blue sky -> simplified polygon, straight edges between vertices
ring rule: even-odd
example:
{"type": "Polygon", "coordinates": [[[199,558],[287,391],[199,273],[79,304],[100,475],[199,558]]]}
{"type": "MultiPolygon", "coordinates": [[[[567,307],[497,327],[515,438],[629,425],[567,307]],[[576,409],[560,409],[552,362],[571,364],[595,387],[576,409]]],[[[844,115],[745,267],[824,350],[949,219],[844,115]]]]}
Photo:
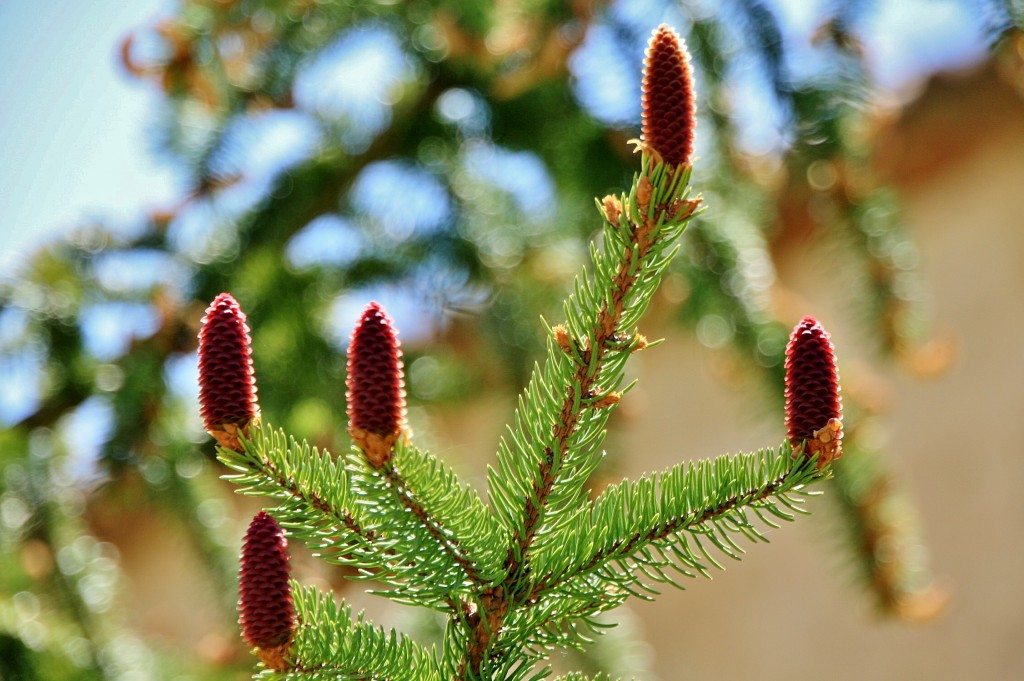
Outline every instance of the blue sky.
{"type": "Polygon", "coordinates": [[[150,85],[129,78],[120,67],[118,53],[119,42],[131,30],[152,21],[168,4],[166,0],[89,0],[85,2],[55,2],[35,0],[0,0],[0,155],[0,271],[7,271],[23,249],[48,235],[93,216],[128,222],[146,208],[171,202],[176,193],[174,175],[149,152],[147,130],[158,95],[150,85]]]}

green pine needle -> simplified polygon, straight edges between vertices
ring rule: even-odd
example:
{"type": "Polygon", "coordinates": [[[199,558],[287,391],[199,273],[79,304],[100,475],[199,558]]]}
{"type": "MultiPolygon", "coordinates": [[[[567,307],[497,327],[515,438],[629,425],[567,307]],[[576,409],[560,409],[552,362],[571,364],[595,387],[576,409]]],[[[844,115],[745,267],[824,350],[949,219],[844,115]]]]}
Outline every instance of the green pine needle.
{"type": "Polygon", "coordinates": [[[353,620],[351,610],[346,604],[337,604],[331,595],[292,582],[293,597],[301,623],[292,644],[291,654],[296,670],[273,678],[343,681],[364,681],[368,679],[383,681],[448,681],[434,651],[425,649],[404,635],[375,626],[364,620],[362,614],[353,620]]]}

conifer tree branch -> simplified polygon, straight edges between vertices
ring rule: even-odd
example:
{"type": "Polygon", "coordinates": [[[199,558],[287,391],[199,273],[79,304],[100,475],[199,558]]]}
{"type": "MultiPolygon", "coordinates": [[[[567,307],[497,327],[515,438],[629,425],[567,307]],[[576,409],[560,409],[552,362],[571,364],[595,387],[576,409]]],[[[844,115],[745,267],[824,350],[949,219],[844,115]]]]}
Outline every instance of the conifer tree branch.
{"type": "Polygon", "coordinates": [[[497,473],[493,468],[488,475],[495,510],[511,533],[504,564],[505,582],[483,589],[463,624],[471,629],[459,677],[480,678],[486,669],[502,663],[494,638],[501,635],[507,619],[531,592],[530,562],[536,539],[551,517],[572,508],[596,462],[593,453],[602,436],[609,409],[617,404],[626,358],[643,343],[628,333],[645,309],[675,251],[667,248],[681,233],[701,201],[688,199],[695,124],[693,82],[685,47],[672,29],[664,24],[653,32],[645,63],[642,105],[644,115],[641,172],[634,177],[629,196],[607,197],[600,205],[604,219],[604,252],[591,248],[593,275],[585,272],[566,304],[566,323],[553,344],[549,339],[548,358],[543,370],[538,369],[520,402],[510,440],[502,440],[497,473]]]}
{"type": "Polygon", "coordinates": [[[386,463],[382,468],[383,477],[394,494],[397,501],[420,521],[437,543],[464,572],[468,581],[479,587],[487,582],[455,534],[444,526],[444,521],[437,515],[428,510],[408,481],[404,480],[392,460],[386,463]]]}
{"type": "MultiPolygon", "coordinates": [[[[532,588],[528,581],[530,555],[539,531],[553,512],[570,506],[578,496],[593,465],[591,451],[600,438],[609,409],[595,407],[596,403],[613,407],[617,399],[608,400],[622,380],[625,359],[643,344],[639,336],[627,333],[645,309],[674,251],[668,250],[699,206],[699,199],[688,200],[690,167],[677,168],[660,163],[654,154],[644,153],[641,172],[635,177],[629,197],[609,197],[601,207],[605,222],[604,253],[592,249],[593,275],[580,285],[566,305],[567,321],[555,343],[549,344],[549,357],[543,371],[537,370],[516,415],[521,430],[510,434],[518,449],[541,450],[534,460],[535,469],[525,473],[519,484],[529,486],[519,499],[522,511],[514,511],[497,473],[490,472],[491,489],[506,499],[500,505],[512,515],[512,535],[504,565],[510,578],[503,588],[485,591],[480,602],[481,612],[476,616],[463,675],[477,678],[511,610],[528,598],[532,588]],[[545,428],[544,422],[551,414],[555,421],[545,428]],[[559,496],[555,494],[557,485],[564,487],[559,496]]],[[[528,466],[501,460],[516,453],[506,448],[499,456],[499,467],[521,475],[528,466]]]]}
{"type": "MultiPolygon", "coordinates": [[[[565,322],[548,328],[547,358],[532,374],[488,477],[489,507],[441,461],[411,445],[406,420],[404,363],[394,324],[377,302],[368,304],[349,343],[346,384],[351,450],[339,460],[261,428],[244,318],[231,300],[208,313],[200,366],[206,429],[226,436],[219,455],[245,493],[262,494],[284,502],[274,513],[282,523],[246,542],[251,554],[269,548],[276,563],[245,557],[248,636],[268,667],[296,678],[383,681],[537,681],[552,673],[546,659],[555,647],[582,649],[588,635],[609,626],[596,616],[634,596],[649,599],[663,583],[679,586],[678,576],[708,575],[722,556],[740,560],[742,539],[768,541],[753,516],[769,526],[802,512],[804,485],[831,474],[830,460],[840,457],[842,432],[838,379],[827,333],[810,317],[797,328],[786,351],[788,441],[780,449],[680,464],[661,473],[609,487],[589,502],[585,484],[595,469],[609,413],[621,402],[627,358],[648,344],[636,328],[678,247],[676,243],[702,202],[689,196],[695,110],[689,57],[677,33],[664,24],[653,32],[644,67],[642,161],[628,192],[598,201],[603,220],[602,245],[591,245],[591,259],[564,306],[565,322]],[[404,636],[368,625],[329,595],[301,588],[291,611],[291,589],[279,581],[283,568],[264,576],[257,567],[286,564],[282,526],[338,564],[350,565],[383,583],[378,593],[398,602],[435,608],[448,616],[441,655],[426,650],[404,636]]],[[[579,673],[564,676],[561,681],[588,681],[579,673]]]]}
{"type": "Polygon", "coordinates": [[[635,241],[623,253],[613,280],[612,294],[604,303],[587,337],[594,343],[585,348],[570,383],[566,388],[558,420],[553,429],[554,445],[546,448],[545,457],[537,476],[533,492],[527,499],[523,515],[525,520],[523,532],[514,538],[517,544],[515,554],[510,551],[509,562],[514,566],[514,555],[526,556],[542,517],[542,511],[557,474],[557,462],[563,460],[569,449],[571,436],[576,431],[581,414],[579,399],[593,392],[607,354],[610,350],[609,341],[616,333],[625,306],[625,302],[639,275],[640,263],[648,257],[656,236],[655,228],[647,220],[641,228],[632,224],[635,241]]]}
{"type": "Polygon", "coordinates": [[[359,615],[353,622],[351,610],[346,604],[336,604],[330,594],[293,583],[292,587],[298,612],[302,623],[296,632],[291,652],[290,672],[283,677],[307,681],[319,679],[347,679],[365,681],[444,681],[440,663],[433,651],[420,646],[406,636],[374,626],[359,615]]]}
{"type": "Polygon", "coordinates": [[[530,495],[526,496],[522,531],[517,529],[507,561],[510,574],[515,574],[528,560],[527,555],[543,517],[544,508],[558,473],[558,465],[566,456],[570,448],[572,435],[576,432],[582,413],[579,407],[580,399],[593,393],[610,348],[609,341],[617,332],[627,298],[636,283],[640,273],[640,264],[649,256],[658,232],[649,219],[641,226],[631,224],[633,241],[622,253],[612,283],[611,295],[606,298],[586,337],[591,343],[582,349],[580,360],[565,390],[557,423],[553,427],[552,445],[547,446],[530,495]]]}
{"type": "MultiPolygon", "coordinates": [[[[572,325],[577,333],[574,369],[565,384],[556,422],[552,425],[550,438],[533,479],[532,491],[525,496],[521,526],[516,528],[507,560],[510,574],[514,574],[528,561],[527,554],[543,518],[549,496],[573,445],[586,411],[581,403],[615,386],[601,385],[603,379],[612,378],[616,386],[621,376],[610,377],[606,365],[611,354],[627,354],[637,347],[637,341],[623,331],[623,319],[628,307],[634,308],[630,321],[644,310],[653,287],[668,259],[652,263],[656,246],[679,235],[699,203],[699,199],[685,203],[685,213],[668,214],[665,207],[671,199],[684,195],[689,173],[681,171],[682,186],[663,177],[658,197],[651,196],[655,189],[649,177],[665,169],[645,156],[645,171],[635,180],[630,200],[619,203],[632,208],[630,217],[617,210],[618,224],[611,224],[612,216],[606,214],[606,257],[594,252],[595,278],[593,286],[601,297],[598,311],[589,321],[572,325]],[[605,264],[612,259],[616,264],[612,272],[605,264]],[[648,284],[638,295],[639,284],[648,284]],[[660,199],[660,210],[653,205],[660,199]]],[[[582,296],[574,296],[570,306],[575,308],[568,316],[583,319],[589,316],[586,309],[588,300],[582,296]]]]}
{"type": "MultiPolygon", "coordinates": [[[[332,521],[338,528],[343,528],[368,546],[376,539],[376,532],[363,526],[348,508],[339,506],[319,493],[316,485],[304,485],[294,471],[288,471],[281,460],[274,461],[267,453],[280,453],[291,448],[283,447],[284,433],[275,433],[268,425],[249,430],[249,438],[241,440],[245,450],[241,452],[218,446],[217,451],[218,459],[238,474],[222,476],[239,485],[238,493],[245,494],[256,492],[284,501],[305,505],[332,521]]],[[[291,445],[304,450],[301,456],[323,462],[330,461],[330,454],[300,445],[291,439],[291,445]]]]}
{"type": "Polygon", "coordinates": [[[223,476],[239,485],[241,494],[257,494],[277,499],[283,504],[274,512],[283,525],[329,561],[357,568],[363,576],[383,579],[394,587],[380,593],[394,600],[450,611],[454,602],[449,592],[462,580],[456,576],[458,565],[444,554],[422,551],[408,541],[410,536],[427,535],[418,519],[404,519],[404,511],[392,514],[380,523],[362,516],[356,498],[381,497],[384,491],[382,482],[375,483],[359,468],[360,456],[336,461],[329,454],[288,439],[283,433],[264,427],[251,428],[242,452],[219,447],[219,459],[237,474],[223,476]],[[421,577],[425,572],[435,577],[425,583],[421,577]]]}
{"type": "Polygon", "coordinates": [[[453,470],[444,466],[433,457],[407,442],[397,442],[393,456],[380,469],[381,477],[387,484],[396,502],[415,516],[426,529],[435,542],[465,573],[467,587],[478,592],[500,577],[501,569],[498,556],[484,544],[495,545],[496,541],[481,543],[482,539],[501,536],[500,528],[470,486],[463,484],[453,470]]]}
{"type": "Polygon", "coordinates": [[[763,513],[787,520],[793,519],[791,514],[778,508],[775,501],[797,512],[803,510],[786,496],[814,480],[830,474],[830,470],[816,471],[814,459],[792,458],[790,448],[784,445],[777,454],[748,455],[676,466],[650,480],[612,486],[579,514],[584,524],[568,523],[565,531],[593,537],[609,518],[634,508],[634,515],[650,516],[655,522],[648,525],[641,519],[625,532],[609,532],[595,546],[588,559],[559,573],[550,572],[536,582],[527,604],[532,607],[554,592],[579,591],[569,583],[584,585],[593,581],[598,594],[606,594],[605,588],[609,580],[624,589],[646,577],[655,581],[676,583],[661,570],[667,566],[691,576],[688,568],[707,575],[706,567],[690,551],[680,533],[688,533],[698,541],[703,536],[728,556],[736,557],[743,551],[729,539],[729,534],[742,534],[755,541],[768,541],[743,515],[744,509],[751,508],[765,524],[774,525],[763,513]],[[666,497],[675,496],[681,487],[687,490],[704,488],[702,492],[710,495],[708,504],[700,506],[666,497]],[[753,472],[746,481],[738,471],[753,472]],[[661,555],[644,554],[652,547],[661,555]],[[718,494],[714,487],[725,488],[725,494],[718,494]],[[666,512],[674,506],[680,510],[673,514],[666,512]],[[778,471],[780,462],[786,467],[778,471]]]}
{"type": "MultiPolygon", "coordinates": [[[[487,580],[481,575],[473,558],[463,545],[475,531],[488,532],[479,519],[489,516],[477,496],[466,493],[454,473],[408,443],[403,352],[393,320],[378,302],[372,301],[364,308],[350,338],[347,354],[346,401],[349,420],[348,431],[353,441],[353,455],[349,460],[361,485],[396,523],[405,527],[410,536],[426,536],[425,541],[437,547],[462,574],[442,580],[436,573],[431,580],[459,592],[482,588],[487,580]],[[457,532],[454,526],[468,514],[477,516],[469,532],[457,532]],[[409,466],[397,464],[397,457],[409,466]]],[[[445,602],[454,601],[449,595],[445,602]]]]}

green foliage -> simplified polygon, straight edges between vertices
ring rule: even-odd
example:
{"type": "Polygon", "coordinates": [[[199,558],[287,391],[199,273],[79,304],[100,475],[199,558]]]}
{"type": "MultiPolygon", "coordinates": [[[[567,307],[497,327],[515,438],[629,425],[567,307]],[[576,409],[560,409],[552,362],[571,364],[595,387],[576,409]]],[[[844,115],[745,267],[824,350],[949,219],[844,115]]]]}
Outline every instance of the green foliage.
{"type": "Polygon", "coordinates": [[[398,445],[390,474],[370,467],[360,451],[353,451],[341,460],[286,436],[282,431],[261,427],[243,452],[218,447],[219,459],[238,473],[228,476],[244,494],[270,496],[281,503],[274,511],[279,522],[326,560],[357,569],[363,576],[387,581],[393,588],[379,593],[397,601],[443,609],[472,583],[488,583],[499,578],[502,556],[492,548],[500,542],[496,525],[474,491],[460,484],[454,473],[432,457],[408,445],[398,445]],[[422,522],[437,517],[445,518],[448,535],[422,522]],[[418,517],[407,510],[411,502],[426,515],[418,517]],[[402,479],[401,489],[392,484],[397,476],[402,479]],[[441,543],[442,551],[424,551],[441,543]],[[433,575],[425,581],[422,574],[433,575]]]}
{"type": "Polygon", "coordinates": [[[538,599],[557,589],[581,598],[589,597],[596,612],[605,605],[604,599],[615,595],[606,586],[614,583],[623,597],[628,594],[645,597],[644,592],[657,593],[650,582],[682,586],[666,569],[672,570],[685,577],[708,576],[710,567],[723,568],[715,554],[739,561],[744,551],[733,539],[741,536],[753,542],[767,541],[755,522],[778,528],[777,520],[792,521],[797,513],[806,513],[801,505],[805,486],[820,475],[803,460],[795,461],[787,444],[777,453],[769,451],[678,464],[665,472],[607,487],[593,503],[573,513],[570,518],[540,541],[533,566],[544,576],[532,594],[538,599]],[[585,546],[574,550],[581,541],[585,546]]]}
{"type": "Polygon", "coordinates": [[[301,663],[301,669],[282,675],[274,674],[271,678],[282,678],[341,681],[357,681],[369,678],[399,681],[443,681],[447,678],[433,653],[421,647],[404,635],[386,631],[365,621],[362,616],[353,619],[351,611],[345,604],[339,605],[327,594],[295,584],[292,589],[297,610],[303,623],[293,641],[292,656],[301,663]]]}
{"type": "MultiPolygon", "coordinates": [[[[612,486],[559,521],[537,531],[530,576],[521,585],[520,609],[505,621],[503,650],[527,649],[528,659],[541,660],[551,648],[586,644],[586,631],[599,633],[603,627],[593,616],[622,604],[631,595],[649,600],[662,582],[680,586],[676,576],[708,576],[711,567],[722,569],[721,556],[739,560],[744,552],[740,542],[767,542],[757,524],[773,527],[805,511],[801,507],[806,485],[823,476],[812,462],[794,458],[787,445],[778,450],[681,463],[662,473],[612,486]]],[[[358,568],[360,578],[370,578],[387,586],[373,592],[399,602],[433,608],[457,618],[451,607],[507,580],[501,569],[511,538],[474,493],[434,459],[405,444],[396,449],[394,467],[387,474],[369,467],[358,449],[339,460],[286,437],[279,429],[259,428],[242,453],[219,447],[220,460],[239,473],[225,476],[240,486],[239,493],[264,495],[280,501],[273,513],[290,534],[310,546],[323,559],[358,568]],[[412,518],[402,496],[417,510],[412,518]]],[[[357,670],[376,670],[381,678],[406,678],[389,672],[398,656],[411,656],[416,647],[400,637],[401,645],[360,622],[350,626],[347,609],[308,588],[295,599],[302,623],[293,656],[302,670],[316,670],[315,678],[356,678],[357,670]],[[336,644],[351,634],[350,627],[368,637],[366,656],[344,657],[336,644]]],[[[503,670],[512,675],[491,678],[524,678],[525,670],[503,670]]]]}
{"type": "MultiPolygon", "coordinates": [[[[635,327],[676,251],[675,244],[686,224],[659,224],[661,231],[651,237],[651,249],[639,256],[634,229],[653,216],[640,216],[635,207],[639,175],[634,178],[632,194],[620,196],[621,205],[635,208],[632,215],[622,214],[616,224],[606,222],[602,240],[604,251],[591,248],[592,269],[575,280],[574,293],[564,305],[565,327],[570,347],[566,352],[549,336],[546,363],[542,371],[538,366],[519,402],[514,424],[499,447],[497,467],[489,472],[490,500],[503,523],[519,538],[526,536],[526,525],[531,522],[543,529],[546,515],[558,516],[577,506],[584,485],[599,461],[598,452],[610,410],[591,406],[620,389],[626,360],[641,344],[635,327]],[[545,487],[545,509],[531,509],[542,516],[535,520],[522,516],[521,499],[529,499],[545,487]],[[570,433],[554,428],[554,417],[568,400],[576,418],[570,433]],[[621,297],[615,287],[623,275],[634,283],[621,297]],[[608,315],[618,306],[613,329],[602,328],[608,315]],[[536,476],[551,476],[551,483],[536,476]]],[[[658,168],[651,178],[662,190],[649,200],[652,207],[660,201],[689,200],[689,172],[673,181],[661,176],[658,168]]],[[[649,166],[645,164],[642,173],[647,174],[649,166]]]]}

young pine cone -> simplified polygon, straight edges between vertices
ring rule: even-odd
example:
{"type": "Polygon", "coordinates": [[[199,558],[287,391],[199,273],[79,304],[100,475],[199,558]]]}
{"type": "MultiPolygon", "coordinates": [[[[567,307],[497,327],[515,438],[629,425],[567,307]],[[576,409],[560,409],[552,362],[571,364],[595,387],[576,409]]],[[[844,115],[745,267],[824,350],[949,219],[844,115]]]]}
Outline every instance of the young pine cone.
{"type": "Polygon", "coordinates": [[[350,339],[347,356],[347,408],[350,435],[365,454],[372,465],[380,467],[389,459],[394,445],[405,429],[406,405],[402,352],[392,320],[378,303],[372,301],[364,310],[350,339]]]}
{"type": "Polygon", "coordinates": [[[694,135],[696,126],[694,85],[690,59],[684,43],[671,27],[663,24],[653,31],[647,48],[642,87],[642,146],[659,154],[665,163],[675,166],[685,166],[691,163],[694,150],[694,135]]]}
{"type": "Polygon", "coordinates": [[[239,621],[244,639],[253,647],[268,666],[277,671],[283,671],[287,668],[286,653],[296,627],[296,618],[289,580],[290,569],[287,541],[279,524],[266,511],[261,511],[253,518],[246,533],[240,561],[239,582],[239,621]]]}
{"type": "Polygon", "coordinates": [[[229,293],[220,293],[206,311],[199,334],[199,402],[205,429],[223,446],[240,451],[238,436],[251,423],[258,420],[259,414],[255,377],[251,355],[251,341],[245,315],[234,298],[229,293]]]}
{"type": "Polygon", "coordinates": [[[786,423],[790,442],[795,452],[803,451],[806,456],[817,456],[819,468],[841,456],[842,422],[842,408],[838,375],[833,346],[828,333],[815,318],[806,317],[794,328],[786,349],[785,372],[786,423]]]}

